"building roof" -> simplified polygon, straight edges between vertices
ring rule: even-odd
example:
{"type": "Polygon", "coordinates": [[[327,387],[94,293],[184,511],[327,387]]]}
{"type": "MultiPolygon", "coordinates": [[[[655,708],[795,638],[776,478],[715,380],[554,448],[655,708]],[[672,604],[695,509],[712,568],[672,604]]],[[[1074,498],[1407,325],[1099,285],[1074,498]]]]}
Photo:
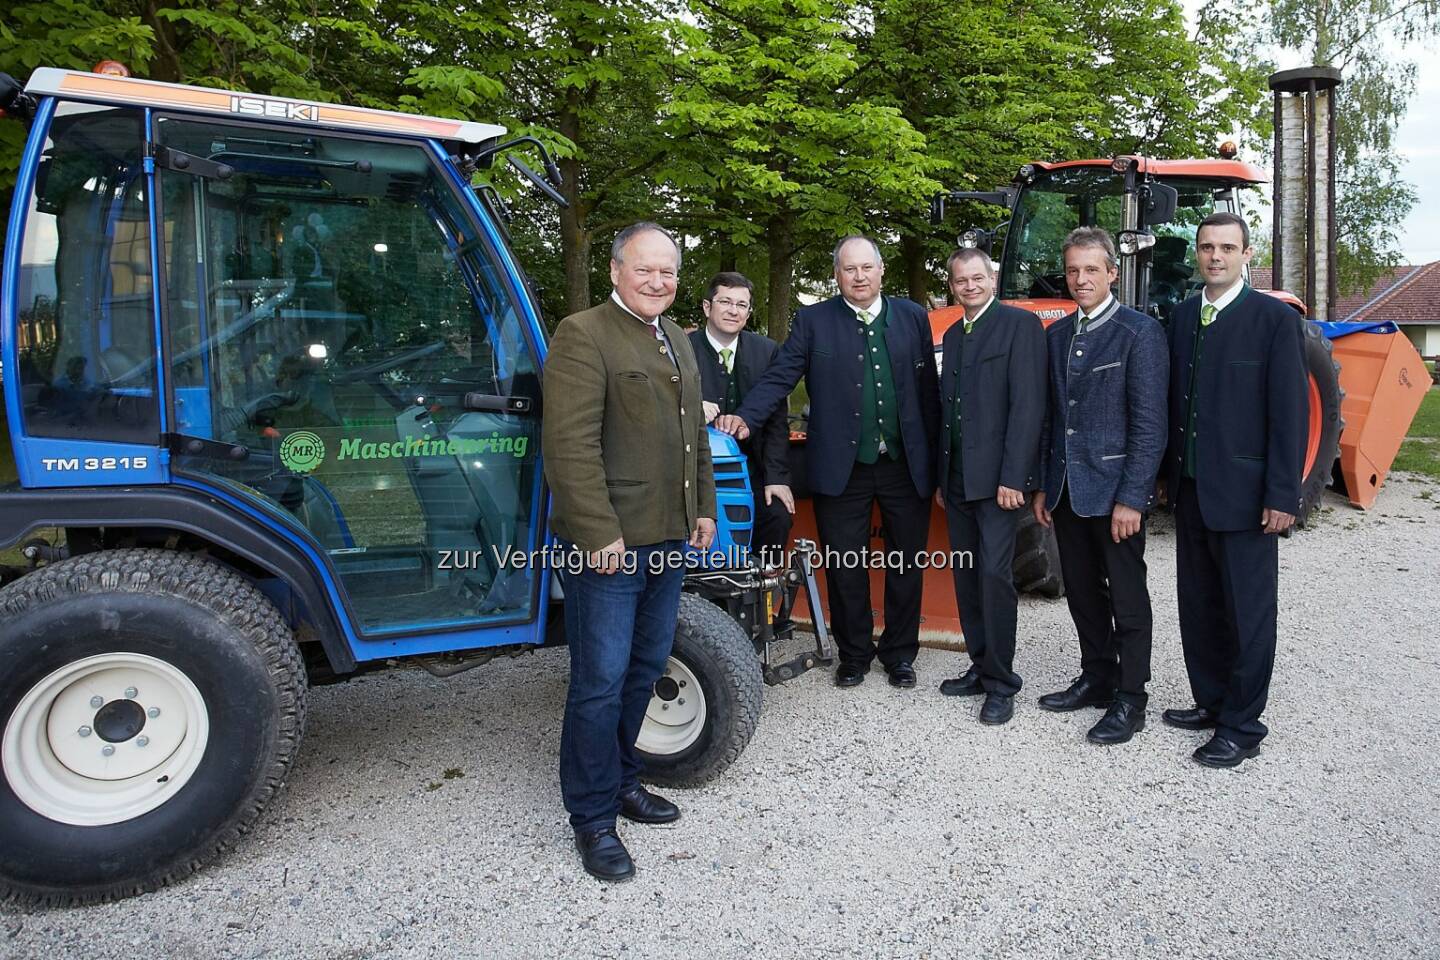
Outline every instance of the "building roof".
{"type": "MultiPolygon", "coordinates": [[[[1399,324],[1440,324],[1440,260],[1422,265],[1401,265],[1383,272],[1369,288],[1340,298],[1336,304],[1335,319],[1346,321],[1393,321],[1399,324]]],[[[1251,271],[1251,286],[1260,290],[1272,289],[1272,272],[1270,267],[1254,267],[1251,271]]]]}

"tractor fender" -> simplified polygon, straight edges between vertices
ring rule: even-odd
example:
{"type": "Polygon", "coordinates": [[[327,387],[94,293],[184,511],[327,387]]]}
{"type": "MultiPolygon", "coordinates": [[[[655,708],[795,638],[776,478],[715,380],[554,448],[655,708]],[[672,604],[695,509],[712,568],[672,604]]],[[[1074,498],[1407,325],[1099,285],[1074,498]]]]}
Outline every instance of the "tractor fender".
{"type": "Polygon", "coordinates": [[[0,491],[0,548],[12,546],[34,530],[51,527],[82,528],[116,527],[163,530],[184,533],[242,558],[288,586],[299,609],[289,614],[292,630],[304,621],[312,627],[335,675],[354,672],[357,664],[326,591],[321,573],[299,547],[224,503],[203,493],[179,487],[104,487],[0,491]]]}

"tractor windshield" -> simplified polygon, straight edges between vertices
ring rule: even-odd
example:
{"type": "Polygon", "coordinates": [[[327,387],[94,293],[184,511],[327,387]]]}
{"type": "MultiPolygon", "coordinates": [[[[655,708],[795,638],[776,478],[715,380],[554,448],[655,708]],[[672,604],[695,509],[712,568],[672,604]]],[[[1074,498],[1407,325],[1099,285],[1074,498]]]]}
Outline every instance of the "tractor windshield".
{"type": "MultiPolygon", "coordinates": [[[[1009,226],[1002,266],[1002,299],[1070,298],[1065,284],[1062,248],[1067,233],[1078,226],[1099,226],[1113,236],[1122,229],[1123,178],[1107,167],[1084,166],[1045,171],[1021,193],[1009,226]]],[[[1177,304],[1199,289],[1194,250],[1195,232],[1202,219],[1218,209],[1234,209],[1233,187],[1213,180],[1168,178],[1164,181],[1180,192],[1176,213],[1170,222],[1149,227],[1158,236],[1151,257],[1147,304],[1150,313],[1165,322],[1177,304]]]]}

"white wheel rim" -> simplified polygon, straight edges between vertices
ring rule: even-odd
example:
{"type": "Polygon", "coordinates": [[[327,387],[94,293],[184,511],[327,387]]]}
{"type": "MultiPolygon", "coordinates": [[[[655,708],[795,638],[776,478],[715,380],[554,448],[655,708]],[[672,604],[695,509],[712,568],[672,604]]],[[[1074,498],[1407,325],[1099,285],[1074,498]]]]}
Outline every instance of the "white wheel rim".
{"type": "Polygon", "coordinates": [[[99,826],[131,820],[164,804],[187,784],[203,757],[209,734],[208,712],[198,688],[180,671],[165,661],[137,653],[108,653],[76,661],[51,673],[28,691],[6,721],[0,751],[6,781],[19,800],[35,812],[51,820],[79,826],[99,826]]]}
{"type": "Polygon", "coordinates": [[[687,749],[699,739],[707,719],[707,708],[704,695],[697,677],[682,661],[672,656],[668,660],[663,677],[658,681],[644,720],[637,744],[641,752],[657,756],[672,755],[687,749]]]}

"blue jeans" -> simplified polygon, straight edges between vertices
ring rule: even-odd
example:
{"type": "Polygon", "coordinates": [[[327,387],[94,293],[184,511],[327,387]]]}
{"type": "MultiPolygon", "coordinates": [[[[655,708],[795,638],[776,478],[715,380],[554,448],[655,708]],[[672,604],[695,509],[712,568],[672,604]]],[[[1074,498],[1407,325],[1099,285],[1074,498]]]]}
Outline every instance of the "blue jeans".
{"type": "Polygon", "coordinates": [[[666,564],[658,574],[649,569],[653,554],[683,551],[684,541],[675,540],[631,549],[635,557],[634,571],[604,575],[588,570],[566,576],[564,611],[571,670],[560,748],[560,777],[563,800],[573,829],[588,830],[614,825],[619,809],[619,795],[638,786],[643,763],[635,746],[655,683],[661,676],[672,648],[684,571],[682,564],[666,564]]]}

